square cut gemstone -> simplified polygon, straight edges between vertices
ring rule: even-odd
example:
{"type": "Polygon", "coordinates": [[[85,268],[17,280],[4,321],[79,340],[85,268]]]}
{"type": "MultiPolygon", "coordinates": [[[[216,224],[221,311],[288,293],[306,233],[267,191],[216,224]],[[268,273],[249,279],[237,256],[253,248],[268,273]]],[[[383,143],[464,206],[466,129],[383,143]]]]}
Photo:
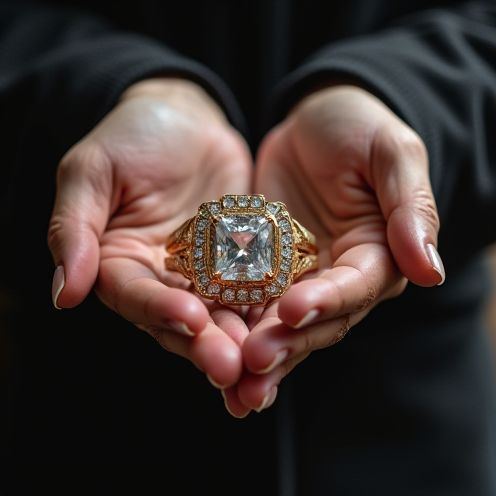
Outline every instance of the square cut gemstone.
{"type": "Polygon", "coordinates": [[[257,215],[222,215],[215,226],[213,252],[215,272],[219,274],[221,280],[242,281],[259,281],[264,280],[265,276],[273,271],[274,257],[274,228],[273,223],[263,216],[257,215]]]}

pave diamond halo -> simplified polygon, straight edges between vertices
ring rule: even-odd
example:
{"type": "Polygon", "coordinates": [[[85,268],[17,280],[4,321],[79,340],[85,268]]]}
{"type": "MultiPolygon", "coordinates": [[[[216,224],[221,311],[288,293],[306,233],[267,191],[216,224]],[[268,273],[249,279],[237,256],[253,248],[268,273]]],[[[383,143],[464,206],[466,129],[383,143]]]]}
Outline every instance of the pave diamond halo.
{"type": "Polygon", "coordinates": [[[288,288],[296,277],[317,267],[317,250],[314,236],[290,216],[283,202],[267,202],[263,195],[237,195],[229,194],[216,201],[207,202],[200,205],[197,215],[190,219],[173,233],[167,245],[167,250],[172,256],[166,258],[166,268],[179,271],[193,282],[195,290],[203,297],[216,300],[229,305],[266,305],[269,301],[282,295],[288,288]]]}

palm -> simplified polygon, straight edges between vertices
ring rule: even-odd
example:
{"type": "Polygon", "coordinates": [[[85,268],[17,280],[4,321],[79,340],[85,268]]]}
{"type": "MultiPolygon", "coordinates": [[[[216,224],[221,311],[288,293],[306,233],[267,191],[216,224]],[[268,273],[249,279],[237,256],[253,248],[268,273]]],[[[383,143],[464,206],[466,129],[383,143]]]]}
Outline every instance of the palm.
{"type": "Polygon", "coordinates": [[[121,105],[102,122],[88,138],[104,157],[111,170],[101,176],[103,189],[107,188],[111,202],[108,221],[100,239],[100,266],[97,285],[97,293],[107,305],[138,326],[152,333],[163,346],[185,356],[220,382],[230,383],[239,375],[241,366],[240,353],[233,353],[233,343],[238,347],[247,330],[241,319],[230,310],[209,306],[186,290],[190,283],[180,275],[167,272],[164,265],[166,237],[186,219],[194,214],[199,204],[228,192],[240,193],[248,191],[251,171],[248,154],[241,138],[226,125],[204,126],[193,116],[180,112],[160,101],[150,98],[136,98],[121,105]],[[183,324],[197,333],[207,324],[209,332],[204,333],[195,340],[165,331],[176,322],[183,324]],[[226,360],[218,356],[224,352],[226,360]],[[221,330],[226,336],[219,336],[221,330]]]}

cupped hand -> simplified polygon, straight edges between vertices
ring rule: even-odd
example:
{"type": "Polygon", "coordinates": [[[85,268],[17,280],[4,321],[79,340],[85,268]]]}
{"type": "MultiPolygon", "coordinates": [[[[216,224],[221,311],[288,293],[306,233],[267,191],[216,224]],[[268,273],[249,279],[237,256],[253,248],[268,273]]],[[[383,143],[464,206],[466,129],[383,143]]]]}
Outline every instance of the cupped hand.
{"type": "Polygon", "coordinates": [[[290,214],[316,235],[320,250],[320,270],[295,283],[274,305],[255,315],[253,327],[243,346],[244,361],[247,371],[239,383],[226,391],[229,408],[241,417],[251,409],[263,409],[273,403],[277,394],[277,386],[284,376],[313,351],[335,344],[379,302],[397,296],[404,290],[407,280],[422,286],[432,286],[444,282],[444,269],[436,248],[439,225],[437,211],[430,184],[427,153],[419,136],[370,93],[354,86],[336,86],[322,89],[306,97],[285,120],[266,137],[258,156],[254,190],[265,194],[268,199],[285,201],[290,214]]]}
{"type": "Polygon", "coordinates": [[[49,227],[48,241],[57,267],[53,285],[54,304],[60,308],[73,307],[81,303],[95,285],[100,298],[107,306],[156,338],[163,347],[188,359],[207,374],[214,384],[224,386],[237,382],[242,370],[241,343],[249,330],[235,311],[207,304],[188,290],[188,282],[181,276],[168,273],[164,265],[166,237],[185,220],[194,214],[199,204],[227,193],[245,193],[250,189],[252,165],[248,149],[240,135],[228,124],[221,111],[204,91],[192,82],[166,78],[143,81],[129,88],[115,108],[86,136],[65,155],[58,168],[56,201],[49,227]]]}

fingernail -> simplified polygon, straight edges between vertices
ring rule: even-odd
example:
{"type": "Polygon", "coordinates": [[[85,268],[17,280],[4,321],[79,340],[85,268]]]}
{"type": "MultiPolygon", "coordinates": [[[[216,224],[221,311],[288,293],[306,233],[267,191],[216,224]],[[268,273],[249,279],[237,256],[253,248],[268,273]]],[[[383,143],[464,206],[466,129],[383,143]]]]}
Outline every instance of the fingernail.
{"type": "Polygon", "coordinates": [[[168,320],[164,322],[164,325],[168,328],[182,335],[188,336],[191,337],[195,336],[195,333],[183,322],[181,322],[173,320],[168,320]]]}
{"type": "Polygon", "coordinates": [[[433,268],[440,276],[440,280],[437,284],[438,286],[444,284],[446,276],[444,266],[440,256],[437,250],[434,245],[429,243],[426,247],[427,254],[433,268]]]}
{"type": "MultiPolygon", "coordinates": [[[[221,390],[222,393],[223,391],[223,390],[226,386],[218,383],[208,374],[207,373],[207,378],[212,385],[216,388],[221,390]]],[[[223,395],[224,397],[224,394],[223,395]]]]}
{"type": "Polygon", "coordinates": [[[286,359],[289,353],[289,350],[285,349],[276,353],[274,360],[265,368],[258,371],[259,374],[263,374],[267,373],[271,371],[280,364],[286,359]]]}
{"type": "Polygon", "coordinates": [[[317,317],[320,313],[320,311],[316,309],[311,309],[296,325],[292,326],[296,329],[300,329],[306,326],[316,319],[317,317]]]}
{"type": "Polygon", "coordinates": [[[268,409],[274,402],[277,396],[278,389],[277,386],[273,386],[269,392],[267,393],[259,407],[255,409],[258,413],[259,413],[265,409],[268,409]]]}
{"type": "Polygon", "coordinates": [[[59,310],[62,308],[57,305],[58,298],[65,285],[65,277],[64,266],[60,265],[56,267],[54,272],[52,284],[52,301],[55,308],[59,310]]]}
{"type": "Polygon", "coordinates": [[[221,390],[221,394],[223,398],[224,402],[224,405],[229,414],[233,417],[238,419],[242,419],[248,416],[250,412],[250,410],[249,410],[243,415],[236,415],[235,413],[231,411],[228,405],[226,396],[224,390],[221,390]]]}

